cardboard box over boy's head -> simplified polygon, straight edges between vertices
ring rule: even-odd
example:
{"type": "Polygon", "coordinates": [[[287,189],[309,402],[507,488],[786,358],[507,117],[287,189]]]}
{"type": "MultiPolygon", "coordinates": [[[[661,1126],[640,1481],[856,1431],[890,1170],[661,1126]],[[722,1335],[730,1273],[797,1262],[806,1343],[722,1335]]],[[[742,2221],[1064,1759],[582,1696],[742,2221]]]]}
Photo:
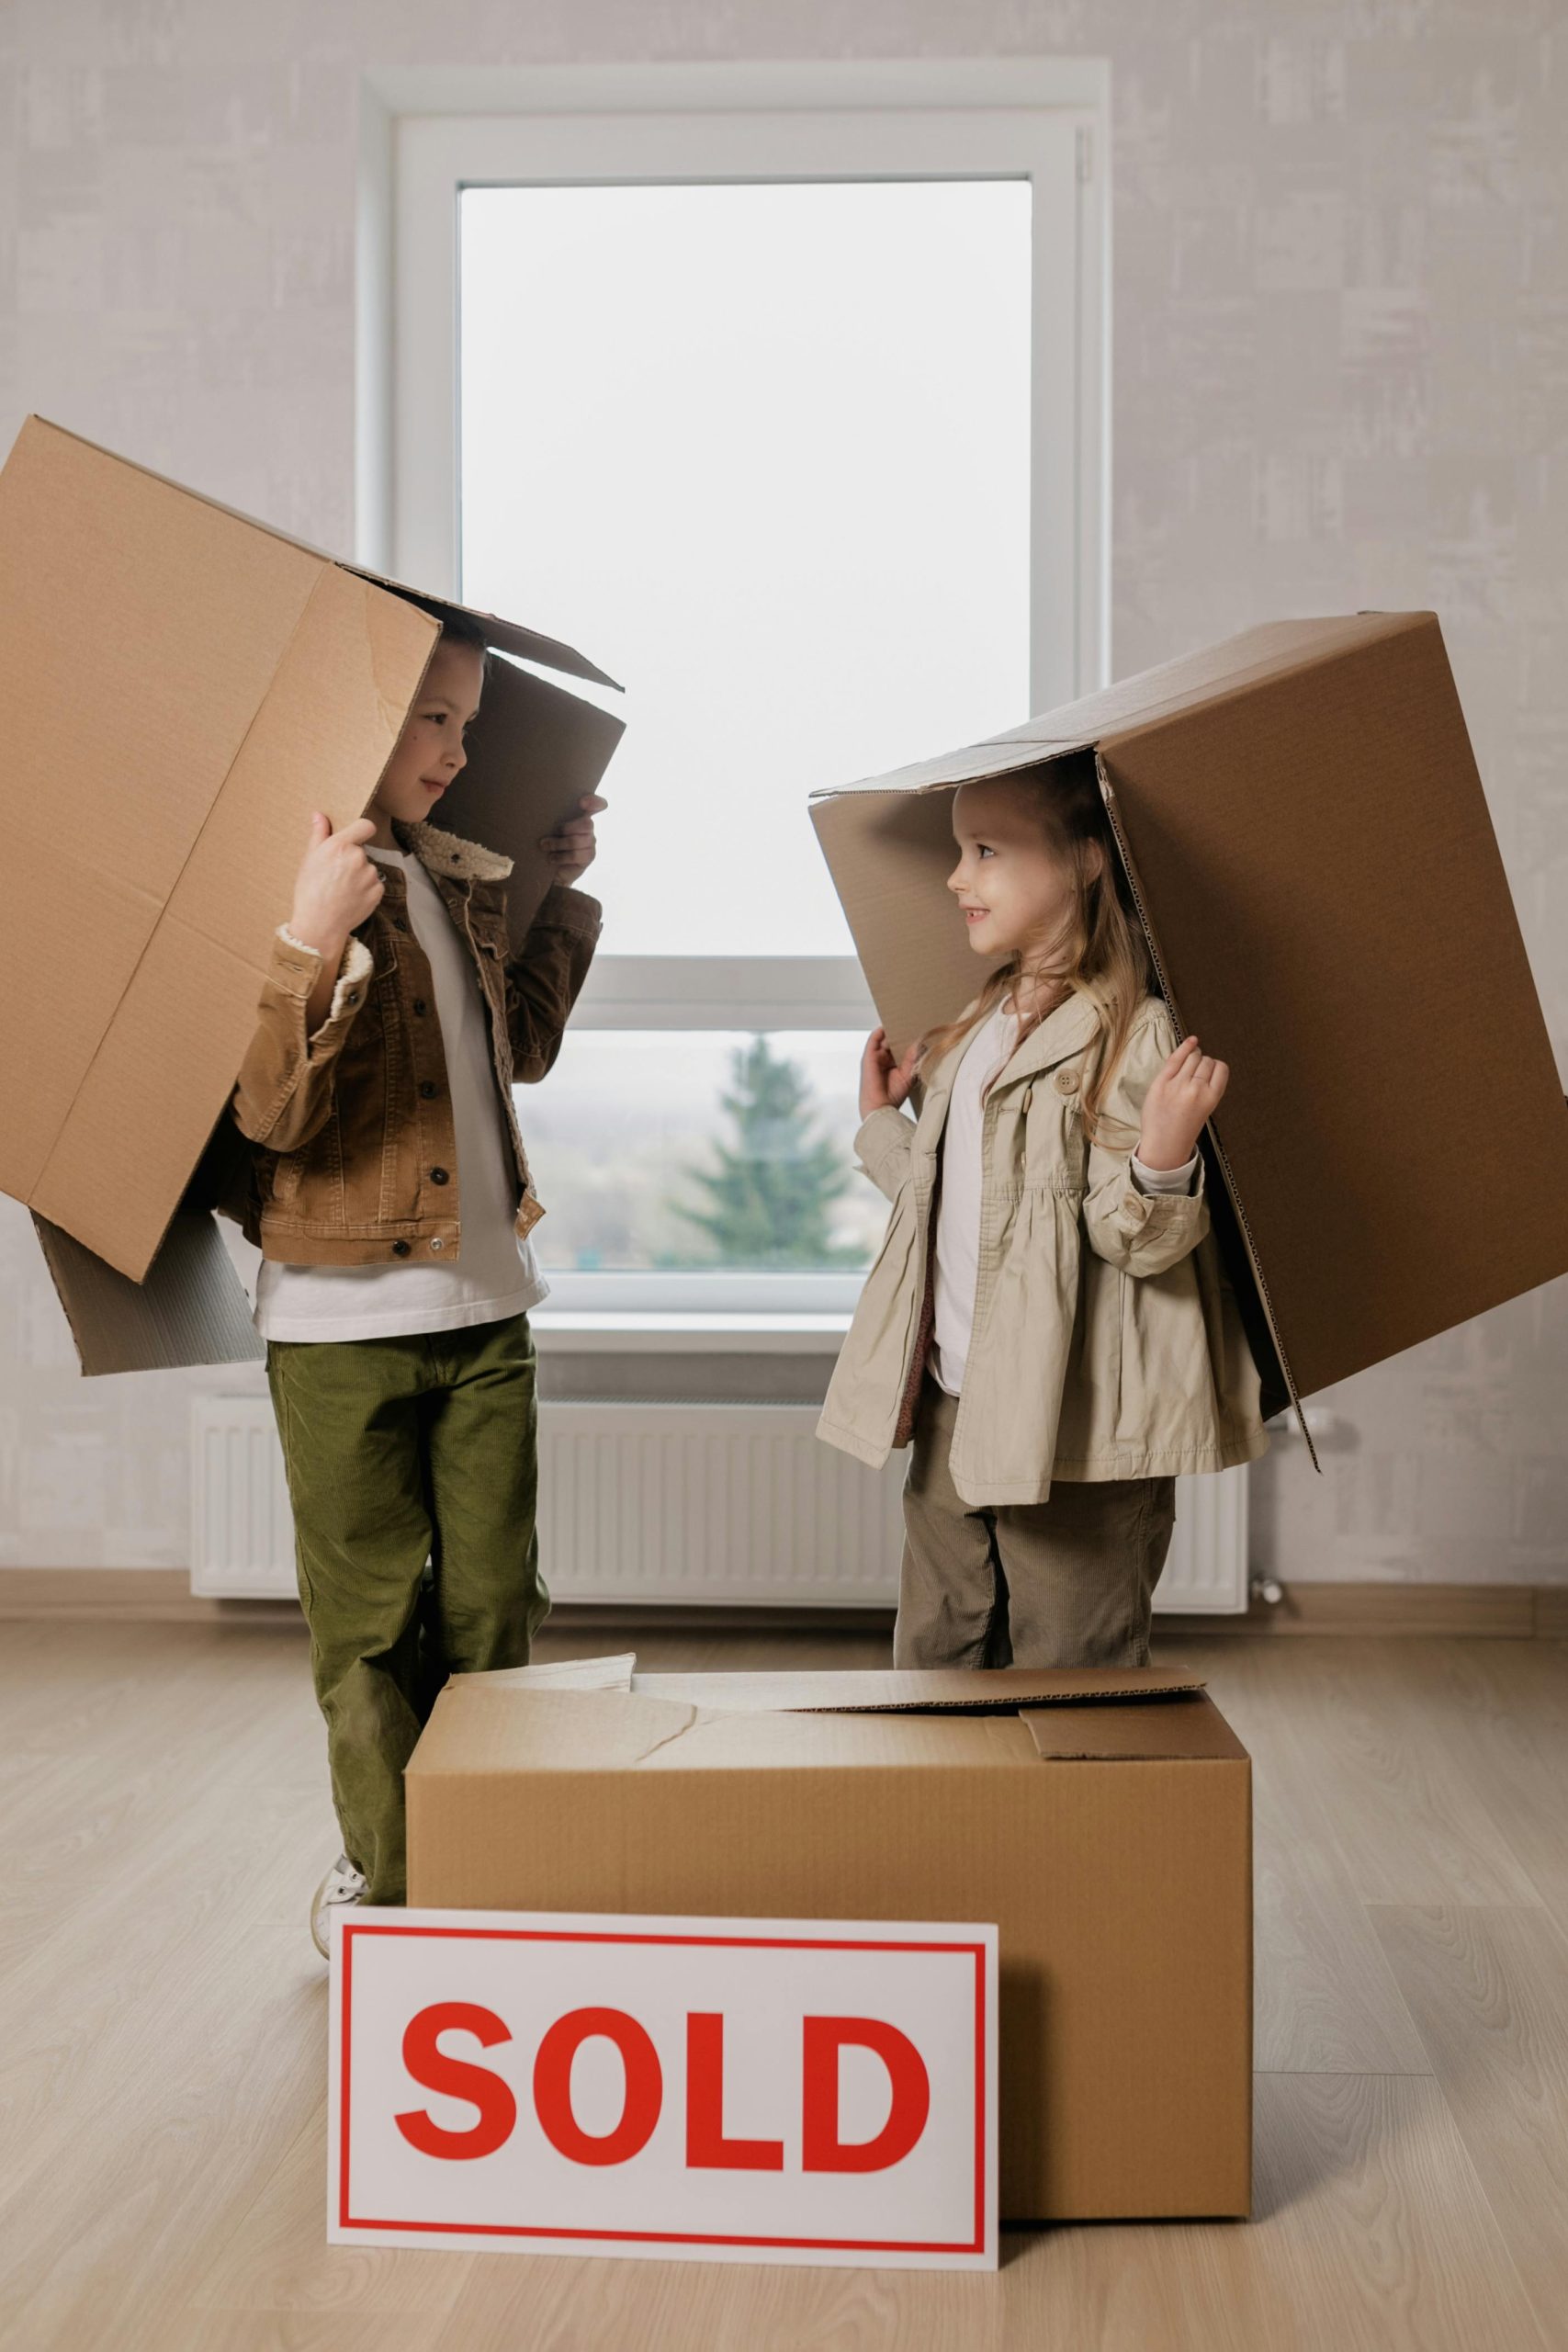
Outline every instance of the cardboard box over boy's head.
{"type": "Polygon", "coordinates": [[[1177,1029],[1230,1065],[1230,1085],[1204,1141],[1214,1225],[1272,1412],[1568,1271],[1568,1112],[1436,616],[1417,612],[1290,621],[1258,627],[949,755],[813,798],[812,815],[883,1023],[897,1050],[963,1009],[984,978],[944,882],[955,861],[952,802],[964,782],[1047,773],[1054,761],[1092,758],[1132,898],[1177,1029]]]}
{"type": "MultiPolygon", "coordinates": [[[[0,1188],[30,1206],[87,1372],[233,1361],[261,1353],[243,1289],[209,1214],[176,1213],[227,1102],[251,1035],[274,929],[287,917],[313,808],[340,827],[366,812],[439,639],[441,623],[379,576],[343,563],[37,418],[28,418],[0,476],[0,785],[7,854],[0,865],[0,1188]]],[[[596,786],[624,728],[620,718],[504,658],[491,662],[463,775],[444,800],[442,824],[513,858],[509,920],[520,938],[549,886],[540,842],[596,786]]],[[[471,613],[494,652],[608,687],[615,683],[573,649],[485,613],[471,613]]]]}

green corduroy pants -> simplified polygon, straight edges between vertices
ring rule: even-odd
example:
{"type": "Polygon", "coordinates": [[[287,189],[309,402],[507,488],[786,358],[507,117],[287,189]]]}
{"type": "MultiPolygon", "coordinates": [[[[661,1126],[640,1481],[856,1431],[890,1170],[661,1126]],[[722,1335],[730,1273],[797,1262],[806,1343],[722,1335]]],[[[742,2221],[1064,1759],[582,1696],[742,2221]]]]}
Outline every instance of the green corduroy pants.
{"type": "Polygon", "coordinates": [[[526,1664],[533,1635],[549,1608],[536,1557],[536,1357],[526,1314],[456,1330],[342,1341],[268,1341],[267,1374],[285,1459],[295,1526],[299,1597],[310,1627],[314,1689],[325,1720],[333,1794],[347,1858],[367,1877],[371,1904],[400,1904],[406,1895],[403,1770],[447,1674],[526,1664]]]}

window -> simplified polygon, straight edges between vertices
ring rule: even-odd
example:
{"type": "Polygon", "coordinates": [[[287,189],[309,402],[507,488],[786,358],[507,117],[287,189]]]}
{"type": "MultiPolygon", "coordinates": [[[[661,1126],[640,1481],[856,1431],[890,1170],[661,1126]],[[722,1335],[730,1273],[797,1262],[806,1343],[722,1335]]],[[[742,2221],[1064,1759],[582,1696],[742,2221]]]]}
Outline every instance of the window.
{"type": "MultiPolygon", "coordinates": [[[[852,1169],[850,1147],[855,1129],[861,1032],[755,1033],[703,1029],[653,1034],[591,1030],[574,1038],[549,1081],[519,1096],[548,1213],[536,1230],[536,1248],[554,1285],[561,1274],[624,1276],[788,1276],[799,1295],[831,1303],[846,1277],[863,1274],[881,1238],[886,1204],[852,1169]]],[[[667,1297],[688,1284],[633,1285],[667,1297]]]]}
{"type": "Polygon", "coordinates": [[[548,613],[550,629],[598,654],[627,687],[629,727],[615,762],[604,874],[607,941],[626,954],[847,955],[853,950],[807,816],[809,789],[899,764],[1026,717],[1029,698],[1030,187],[1021,180],[467,189],[460,199],[461,574],[464,600],[506,614],[548,613]]]}
{"type": "Polygon", "coordinates": [[[400,125],[395,571],[566,637],[625,680],[627,733],[605,784],[612,805],[591,888],[605,901],[605,943],[556,1073],[518,1098],[549,1214],[537,1238],[559,1300],[580,1306],[658,1302],[849,1303],[885,1221],[881,1198],[850,1169],[860,1044],[874,1018],[807,814],[809,794],[996,730],[1100,680],[1097,327],[1084,107],[675,111],[644,104],[619,111],[412,119],[400,125]]]}

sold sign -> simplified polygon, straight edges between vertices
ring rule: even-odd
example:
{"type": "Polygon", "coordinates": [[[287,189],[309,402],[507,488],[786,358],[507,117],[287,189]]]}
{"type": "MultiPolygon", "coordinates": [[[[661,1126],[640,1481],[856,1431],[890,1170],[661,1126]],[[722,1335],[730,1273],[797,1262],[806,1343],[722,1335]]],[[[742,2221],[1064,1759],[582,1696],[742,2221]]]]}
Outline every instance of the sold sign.
{"type": "Polygon", "coordinates": [[[328,2237],[333,2243],[886,2266],[994,2267],[997,2260],[996,2112],[997,1932],[995,1927],[698,1920],[361,1908],[333,1916],[328,2237]]]}

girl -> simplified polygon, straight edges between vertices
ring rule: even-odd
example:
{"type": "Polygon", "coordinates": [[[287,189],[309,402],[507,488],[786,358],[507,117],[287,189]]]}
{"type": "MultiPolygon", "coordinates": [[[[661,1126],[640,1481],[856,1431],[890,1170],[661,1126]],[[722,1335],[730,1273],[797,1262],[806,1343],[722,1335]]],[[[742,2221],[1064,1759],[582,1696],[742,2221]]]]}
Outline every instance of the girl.
{"type": "Polygon", "coordinates": [[[298,1574],[344,1852],[317,1890],[310,1922],[320,1950],[333,1906],[404,1899],[403,1769],[446,1675],[524,1663],[547,1605],[536,1542],[536,1360],[527,1311],[546,1295],[527,1234],[539,1214],[512,1102],[513,1080],[538,1080],[551,1067],[600,933],[599,903],[571,888],[594,856],[594,797],[546,846],[556,878],[520,950],[509,946],[505,900],[510,861],[434,826],[430,817],[465,763],[464,734],[479,704],[487,654],[475,625],[428,605],[444,622],[440,640],[367,817],[333,831],[325,815],[313,816],[288,921],[276,932],[255,1031],[230,1108],[253,1148],[243,1223],[264,1252],[255,1303],[295,1519],[298,1574]]]}
{"type": "Polygon", "coordinates": [[[1091,756],[958,790],[953,818],[960,859],[948,879],[976,954],[998,966],[965,1012],[895,1060],[883,1030],[873,1033],[863,1057],[858,1159],[895,1205],[827,1396],[819,1434],[874,1466],[912,1440],[895,1660],[899,1668],[1144,1664],[1152,1600],[1172,1532],[1175,1475],[1228,1467],[1265,1451],[1257,1375],[1211,1232],[1197,1138],[1224,1093],[1229,1072],[1190,1036],[1180,1044],[1151,981],[1142,933],[1126,900],[1091,756]],[[919,1085],[918,1122],[902,1112],[919,1085]]]}

